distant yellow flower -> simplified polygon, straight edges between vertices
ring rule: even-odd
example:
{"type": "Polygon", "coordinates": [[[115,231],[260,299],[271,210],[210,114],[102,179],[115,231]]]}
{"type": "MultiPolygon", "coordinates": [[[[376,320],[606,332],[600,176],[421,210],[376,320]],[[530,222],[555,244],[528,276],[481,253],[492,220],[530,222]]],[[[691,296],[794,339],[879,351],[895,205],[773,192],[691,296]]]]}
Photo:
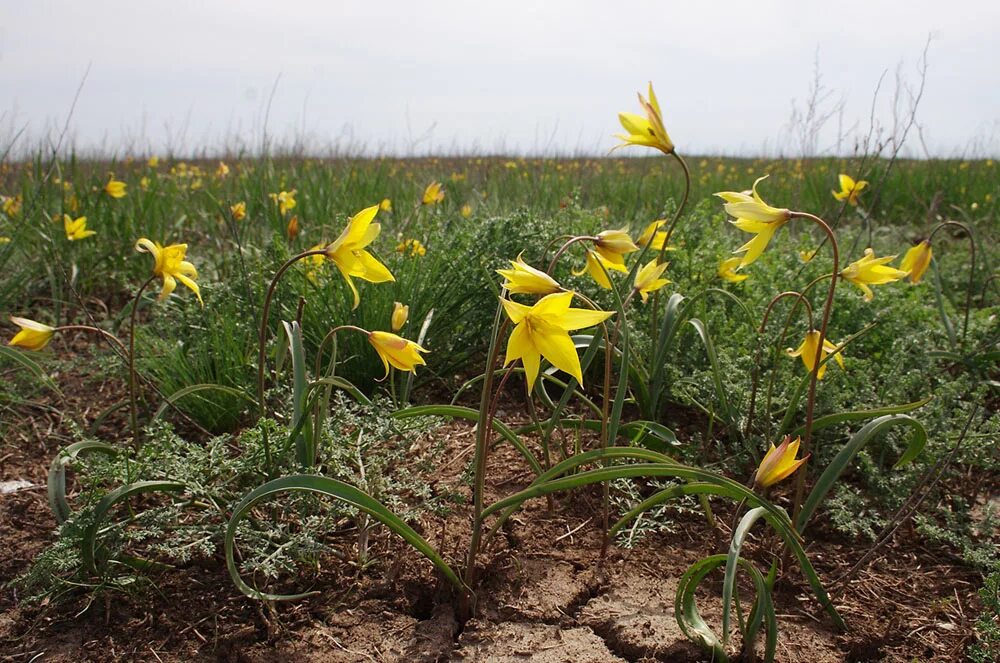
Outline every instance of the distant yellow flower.
{"type": "Polygon", "coordinates": [[[426,255],[426,248],[419,240],[410,238],[402,241],[395,247],[397,252],[404,255],[408,253],[412,257],[421,257],[426,255]]]}
{"type": "Polygon", "coordinates": [[[387,377],[389,373],[390,366],[402,371],[415,372],[417,365],[426,365],[425,361],[419,353],[428,351],[418,344],[388,332],[376,331],[368,333],[368,339],[384,364],[387,377]]]}
{"type": "Polygon", "coordinates": [[[298,216],[296,215],[292,215],[289,220],[286,226],[286,234],[289,241],[294,241],[300,233],[301,229],[298,216]]]}
{"type": "Polygon", "coordinates": [[[675,148],[664,127],[661,111],[651,82],[648,87],[649,101],[645,99],[640,92],[638,96],[639,102],[646,114],[645,118],[632,113],[619,113],[619,121],[628,134],[617,134],[614,136],[623,142],[615,148],[630,145],[636,145],[656,148],[669,155],[675,148]]]}
{"type": "Polygon", "coordinates": [[[220,161],[216,169],[215,173],[216,177],[220,178],[224,178],[230,173],[230,169],[224,161],[220,161]]]}
{"type": "Polygon", "coordinates": [[[16,196],[0,196],[0,200],[2,200],[2,208],[5,215],[9,217],[13,217],[18,215],[21,209],[22,203],[22,198],[20,194],[16,196]]]}
{"type": "Polygon", "coordinates": [[[146,238],[140,238],[135,245],[135,251],[150,253],[154,258],[153,274],[162,278],[164,284],[158,299],[163,300],[173,292],[176,287],[176,281],[180,282],[195,293],[199,301],[203,305],[199,287],[194,280],[197,276],[197,271],[193,264],[185,260],[187,244],[178,244],[163,246],[146,238]]]}
{"type": "MultiPolygon", "coordinates": [[[[810,373],[814,370],[816,356],[820,334],[819,330],[809,330],[806,335],[801,345],[795,350],[788,348],[785,353],[792,357],[800,357],[803,363],[810,373]]],[[[835,360],[842,369],[845,367],[841,348],[833,343],[829,338],[824,338],[823,349],[820,359],[821,363],[828,355],[833,354],[835,360]]],[[[816,379],[822,379],[826,371],[826,364],[822,363],[819,368],[816,379]]]]}
{"type": "Polygon", "coordinates": [[[864,301],[872,301],[874,294],[869,285],[880,285],[896,281],[906,277],[909,273],[886,265],[895,259],[895,255],[878,258],[874,256],[874,251],[870,248],[866,248],[863,257],[849,265],[840,272],[841,277],[855,285],[864,292],[864,301]]]}
{"type": "Polygon", "coordinates": [[[104,187],[103,191],[109,196],[115,199],[121,199],[127,195],[126,190],[127,185],[124,182],[116,180],[112,176],[104,187]]]}
{"type": "Polygon", "coordinates": [[[732,223],[739,229],[756,234],[754,238],[738,249],[733,253],[743,253],[739,267],[744,267],[752,263],[763,253],[774,234],[790,219],[790,210],[773,207],[764,202],[756,190],[758,185],[767,175],[755,180],[751,193],[728,191],[714,194],[726,201],[724,206],[726,213],[736,218],[732,223]]]}
{"type": "Polygon", "coordinates": [[[915,285],[920,283],[924,274],[929,266],[932,256],[932,248],[928,240],[923,240],[909,249],[903,258],[900,264],[901,270],[908,273],[910,282],[915,285]]]}
{"type": "Polygon", "coordinates": [[[804,263],[809,263],[815,256],[817,251],[815,250],[803,250],[799,251],[799,256],[800,260],[804,263]]]}
{"type": "Polygon", "coordinates": [[[511,269],[500,269],[495,271],[506,279],[503,285],[510,293],[525,294],[548,295],[562,290],[561,286],[549,275],[525,263],[519,254],[518,259],[510,261],[511,269]]]}
{"type": "Polygon", "coordinates": [[[653,292],[670,283],[668,279],[660,278],[668,266],[667,262],[658,265],[656,257],[641,268],[636,274],[634,280],[634,287],[639,293],[643,302],[647,302],[649,293],[653,292]]]}
{"type": "Polygon", "coordinates": [[[379,205],[380,210],[384,212],[392,212],[392,201],[388,198],[384,198],[379,205]]]}
{"type": "Polygon", "coordinates": [[[151,182],[150,178],[146,176],[140,177],[140,183],[139,183],[141,191],[146,191],[150,188],[151,182]]]}
{"type": "Polygon", "coordinates": [[[230,207],[231,214],[233,219],[237,221],[243,220],[246,216],[247,212],[246,203],[242,201],[240,201],[231,206],[230,207]]]}
{"type": "Polygon", "coordinates": [[[159,163],[159,158],[154,155],[149,158],[147,162],[147,167],[154,169],[158,167],[159,163]]]}
{"type": "MultiPolygon", "coordinates": [[[[305,271],[305,275],[308,280],[315,285],[319,280],[319,273],[326,261],[326,256],[322,254],[308,256],[305,260],[308,266],[305,271]]],[[[316,251],[325,250],[326,245],[322,244],[318,244],[310,247],[309,251],[316,251]]]]}
{"type": "Polygon", "coordinates": [[[857,181],[845,174],[840,174],[839,179],[840,191],[832,191],[833,196],[839,201],[847,200],[850,205],[857,206],[859,193],[867,187],[869,183],[863,180],[857,181]]]}
{"type": "Polygon", "coordinates": [[[800,445],[800,437],[792,441],[791,436],[787,436],[777,448],[772,443],[769,450],[761,462],[754,476],[754,488],[766,488],[779,482],[791,475],[803,464],[809,459],[809,455],[797,460],[795,458],[800,445]]]}
{"type": "Polygon", "coordinates": [[[469,218],[472,213],[472,208],[470,204],[466,204],[461,207],[460,213],[463,218],[469,218]]]}
{"type": "Polygon", "coordinates": [[[29,319],[11,316],[10,321],[21,328],[8,343],[8,345],[31,351],[39,351],[45,348],[51,340],[56,330],[55,328],[34,321],[29,319]]]}
{"type": "Polygon", "coordinates": [[[2,245],[7,244],[11,242],[11,238],[10,238],[6,236],[0,236],[0,245],[2,245]]]}
{"type": "Polygon", "coordinates": [[[409,307],[398,302],[394,302],[391,317],[391,327],[393,332],[399,332],[408,320],[409,307]]]}
{"type": "Polygon", "coordinates": [[[283,216],[290,210],[295,208],[297,204],[296,199],[295,201],[296,190],[294,189],[290,191],[282,191],[278,193],[270,193],[268,194],[273,203],[278,205],[280,214],[283,216]]]}
{"type": "Polygon", "coordinates": [[[440,203],[445,198],[445,193],[440,182],[436,181],[432,181],[426,188],[422,197],[422,205],[430,205],[440,203]]]}
{"type": "Polygon", "coordinates": [[[375,283],[396,281],[389,270],[365,249],[380,234],[381,226],[373,221],[379,209],[379,205],[374,205],[359,212],[350,218],[347,226],[337,240],[327,246],[326,254],[337,266],[352,291],[354,299],[353,308],[357,308],[360,302],[360,297],[351,277],[355,277],[375,283]]]}
{"type": "Polygon", "coordinates": [[[539,370],[541,357],[545,357],[552,365],[574,377],[582,385],[582,370],[575,346],[568,332],[596,325],[613,316],[612,312],[570,308],[573,292],[549,294],[530,307],[507,299],[500,300],[508,316],[515,326],[509,337],[504,365],[522,359],[529,389],[534,386],[539,370]]]}
{"type": "Polygon", "coordinates": [[[82,216],[75,220],[68,215],[64,215],[64,228],[66,236],[69,241],[78,241],[97,233],[91,230],[86,230],[87,216],[82,216]]]}
{"type": "Polygon", "coordinates": [[[717,273],[719,277],[729,282],[738,283],[750,278],[748,274],[742,274],[737,272],[741,262],[740,257],[733,257],[721,261],[717,273]]]}
{"type": "Polygon", "coordinates": [[[585,272],[589,273],[598,285],[605,289],[611,289],[612,285],[608,275],[607,270],[617,271],[627,273],[628,271],[624,264],[615,263],[610,261],[602,255],[592,250],[588,250],[586,254],[586,261],[584,267],[579,270],[573,270],[573,274],[577,276],[581,275],[585,272]]]}

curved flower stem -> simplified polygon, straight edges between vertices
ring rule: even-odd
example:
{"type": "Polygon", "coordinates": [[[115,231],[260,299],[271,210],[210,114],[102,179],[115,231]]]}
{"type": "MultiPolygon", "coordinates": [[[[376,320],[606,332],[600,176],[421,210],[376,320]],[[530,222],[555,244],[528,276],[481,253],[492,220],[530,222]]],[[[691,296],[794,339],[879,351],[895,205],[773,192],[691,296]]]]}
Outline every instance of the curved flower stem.
{"type": "MultiPolygon", "coordinates": [[[[807,298],[801,293],[794,291],[786,291],[774,296],[766,307],[761,323],[758,329],[758,334],[763,335],[770,315],[775,305],[781,300],[788,297],[795,297],[797,301],[806,307],[809,321],[809,329],[813,328],[813,314],[812,307],[807,298]]],[[[762,346],[758,346],[756,353],[754,368],[752,375],[752,385],[747,417],[744,433],[744,437],[748,438],[751,432],[759,383],[759,376],[762,346]]],[[[785,326],[787,330],[787,321],[785,326]]]]}
{"type": "Polygon", "coordinates": [[[550,277],[559,258],[575,243],[582,241],[597,241],[598,238],[593,236],[573,236],[564,243],[557,251],[550,262],[546,271],[546,272],[550,277]]]}
{"type": "MultiPolygon", "coordinates": [[[[833,231],[828,224],[819,217],[805,212],[793,212],[789,214],[791,219],[804,219],[812,222],[819,226],[826,234],[830,242],[832,253],[833,267],[830,284],[822,315],[816,352],[813,362],[807,403],[806,420],[802,446],[802,456],[810,453],[811,449],[812,427],[813,427],[818,374],[821,364],[824,343],[834,300],[839,274],[839,246],[833,231]]],[[[797,473],[792,517],[793,523],[799,512],[804,494],[806,472],[802,471],[797,473]]]]}
{"type": "Polygon", "coordinates": [[[565,241],[574,237],[573,235],[566,234],[568,235],[558,235],[552,238],[545,246],[541,255],[541,258],[543,262],[551,249],[556,243],[561,241],[565,241]]]}
{"type": "Polygon", "coordinates": [[[685,186],[681,201],[671,221],[668,225],[663,245],[660,250],[658,259],[658,263],[662,263],[664,258],[667,246],[674,230],[685,208],[690,195],[691,183],[690,172],[685,160],[675,151],[670,153],[679,163],[683,171],[685,179],[685,186]]]}
{"type": "Polygon", "coordinates": [[[264,394],[266,351],[269,312],[272,299],[278,283],[283,274],[295,263],[307,257],[318,255],[325,255],[325,250],[311,250],[300,253],[287,260],[276,272],[270,283],[263,303],[258,342],[259,342],[257,388],[257,393],[259,408],[259,415],[262,419],[266,414],[266,406],[264,394]]]}
{"type": "Polygon", "coordinates": [[[962,341],[965,342],[967,335],[969,319],[972,302],[972,297],[976,267],[976,249],[974,236],[971,228],[967,225],[957,221],[949,220],[941,223],[932,230],[927,240],[929,244],[937,232],[947,226],[953,226],[962,229],[966,234],[969,240],[970,256],[970,264],[963,327],[962,341]]]}
{"type": "Polygon", "coordinates": [[[137,377],[135,366],[135,336],[137,321],[137,312],[140,299],[143,293],[156,277],[155,273],[147,279],[139,289],[134,297],[130,319],[128,359],[128,381],[130,404],[130,422],[133,443],[137,443],[138,439],[137,377]]]}
{"type": "Polygon", "coordinates": [[[56,332],[77,331],[83,331],[96,333],[102,336],[107,340],[111,342],[120,353],[123,358],[128,356],[128,350],[122,341],[115,335],[103,329],[97,327],[86,325],[65,325],[57,328],[56,332]]]}

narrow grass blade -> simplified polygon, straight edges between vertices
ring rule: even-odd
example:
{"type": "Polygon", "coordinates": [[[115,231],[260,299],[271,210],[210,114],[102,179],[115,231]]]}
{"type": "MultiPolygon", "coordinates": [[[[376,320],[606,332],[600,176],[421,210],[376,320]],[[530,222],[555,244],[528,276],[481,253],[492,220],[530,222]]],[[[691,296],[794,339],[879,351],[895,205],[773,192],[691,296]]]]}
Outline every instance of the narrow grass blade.
{"type": "Polygon", "coordinates": [[[167,397],[163,403],[158,407],[151,419],[156,420],[163,416],[167,409],[173,404],[188,396],[205,391],[213,391],[243,399],[256,408],[257,402],[255,398],[243,390],[238,388],[212,383],[202,383],[188,386],[178,390],[167,397]]]}
{"type": "Polygon", "coordinates": [[[74,461],[82,454],[88,452],[98,452],[110,455],[116,454],[118,449],[107,443],[96,441],[82,441],[71,444],[60,451],[51,463],[47,478],[47,490],[50,507],[58,524],[62,524],[73,514],[66,498],[66,467],[74,461]]]}

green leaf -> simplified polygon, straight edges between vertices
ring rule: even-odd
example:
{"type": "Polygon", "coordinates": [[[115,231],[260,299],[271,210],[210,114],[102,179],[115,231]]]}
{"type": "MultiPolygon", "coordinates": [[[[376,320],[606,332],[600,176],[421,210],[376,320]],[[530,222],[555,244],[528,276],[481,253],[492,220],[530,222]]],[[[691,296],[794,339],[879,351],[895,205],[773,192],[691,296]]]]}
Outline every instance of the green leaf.
{"type": "Polygon", "coordinates": [[[747,512],[740,521],[733,534],[727,556],[723,586],[723,620],[722,627],[724,644],[728,644],[729,638],[731,606],[735,590],[736,573],[742,547],[749,532],[757,520],[765,516],[766,510],[760,506],[747,512]]]}
{"type": "MultiPolygon", "coordinates": [[[[850,411],[832,414],[817,418],[813,424],[813,433],[819,430],[845,422],[852,421],[865,420],[884,415],[897,414],[903,414],[919,408],[927,404],[932,400],[934,396],[929,396],[919,401],[896,406],[889,406],[865,410],[850,411]]],[[[802,426],[791,433],[793,437],[803,435],[806,427],[802,426]]]]}
{"type": "Polygon", "coordinates": [[[887,429],[899,425],[906,425],[912,428],[913,432],[909,445],[893,468],[897,468],[913,460],[921,451],[926,444],[927,436],[926,429],[919,421],[905,414],[894,414],[880,417],[870,422],[854,434],[823,472],[805,501],[796,521],[796,529],[801,533],[817,508],[858,452],[869,442],[887,429]]]}
{"type": "Polygon", "coordinates": [[[227,526],[224,541],[226,564],[233,582],[248,597],[269,601],[295,600],[320,593],[315,591],[293,594],[274,594],[260,591],[246,583],[242,578],[236,565],[234,554],[236,533],[240,522],[258,502],[283,492],[298,491],[317,493],[347,503],[381,522],[434,564],[459,591],[466,592],[467,588],[458,576],[431,546],[405,522],[372,497],[353,486],[331,478],[314,475],[292,475],[267,482],[246,495],[235,508],[227,526]]]}
{"type": "Polygon", "coordinates": [[[293,372],[293,413],[292,420],[300,430],[295,436],[296,460],[303,470],[314,467],[316,462],[316,450],[312,434],[312,429],[308,422],[309,412],[306,406],[307,393],[309,389],[308,380],[306,372],[306,361],[301,329],[297,321],[292,322],[282,321],[288,340],[293,372]]]}
{"type": "Polygon", "coordinates": [[[705,324],[699,319],[695,318],[688,321],[696,330],[704,345],[711,369],[717,398],[721,411],[723,421],[731,427],[734,421],[717,356],[710,334],[705,324]]]}
{"type": "Polygon", "coordinates": [[[159,419],[171,405],[188,396],[203,391],[214,391],[246,400],[247,402],[256,407],[257,403],[256,399],[245,391],[241,389],[223,385],[211,383],[204,383],[187,386],[178,390],[165,399],[155,412],[152,418],[154,420],[159,419]]]}
{"type": "Polygon", "coordinates": [[[48,388],[58,393],[61,393],[56,384],[41,367],[38,363],[28,356],[26,352],[6,345],[0,345],[0,357],[6,357],[23,368],[28,371],[48,388]]]}
{"type": "MultiPolygon", "coordinates": [[[[176,492],[185,489],[184,483],[174,481],[154,480],[136,482],[113,490],[103,496],[94,509],[93,519],[84,532],[81,543],[83,561],[86,568],[95,575],[100,575],[96,561],[97,539],[99,534],[103,529],[104,522],[110,510],[118,503],[126,500],[135,495],[153,492],[176,492]]],[[[147,566],[151,562],[134,558],[130,558],[133,565],[147,566]]]]}
{"type": "Polygon", "coordinates": [[[51,463],[47,479],[47,490],[50,507],[58,524],[60,525],[70,518],[72,511],[66,498],[66,467],[74,461],[82,454],[86,452],[98,452],[110,455],[118,454],[118,449],[107,443],[96,441],[82,441],[71,444],[60,451],[51,463]]]}

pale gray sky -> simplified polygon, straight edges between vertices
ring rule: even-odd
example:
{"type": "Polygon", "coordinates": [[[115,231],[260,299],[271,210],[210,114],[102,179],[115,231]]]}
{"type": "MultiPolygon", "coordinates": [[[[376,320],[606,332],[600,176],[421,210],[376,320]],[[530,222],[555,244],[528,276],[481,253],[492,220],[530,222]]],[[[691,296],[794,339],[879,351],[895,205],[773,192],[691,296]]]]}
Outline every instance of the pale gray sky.
{"type": "MultiPolygon", "coordinates": [[[[793,102],[807,97],[817,54],[824,84],[844,103],[843,115],[830,121],[818,148],[833,150],[838,126],[867,128],[873,93],[882,72],[889,69],[878,117],[887,124],[897,63],[913,85],[925,41],[932,36],[925,96],[917,117],[931,154],[1000,152],[1000,6],[996,0],[837,1],[775,0],[653,2],[521,1],[224,1],[0,0],[0,151],[23,126],[25,146],[62,124],[85,71],[90,70],[72,120],[74,142],[82,148],[194,151],[238,142],[259,147],[268,97],[278,80],[267,126],[276,141],[305,136],[306,147],[321,152],[334,145],[386,152],[603,152],[615,144],[618,111],[638,111],[634,93],[653,80],[672,139],[687,153],[796,153],[799,144],[788,127],[793,102]]],[[[909,146],[919,155],[924,151],[915,133],[909,146]]]]}

